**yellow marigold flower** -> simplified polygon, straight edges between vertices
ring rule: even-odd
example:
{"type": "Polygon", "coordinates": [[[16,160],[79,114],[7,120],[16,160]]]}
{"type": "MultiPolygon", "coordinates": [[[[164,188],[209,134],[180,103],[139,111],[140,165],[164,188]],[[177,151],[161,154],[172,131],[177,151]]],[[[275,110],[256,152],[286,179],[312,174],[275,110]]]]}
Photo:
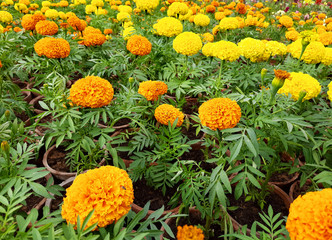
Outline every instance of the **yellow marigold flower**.
{"type": "Polygon", "coordinates": [[[221,20],[219,24],[219,28],[223,30],[235,29],[239,28],[239,22],[236,17],[228,17],[221,19],[221,20]]]}
{"type": "Polygon", "coordinates": [[[56,39],[56,38],[47,37],[42,39],[41,39],[35,43],[34,48],[36,52],[39,56],[43,56],[44,55],[48,58],[65,58],[69,56],[70,52],[70,46],[68,42],[64,39],[60,38],[56,39]]]}
{"type": "Polygon", "coordinates": [[[331,81],[328,86],[328,90],[329,89],[327,92],[328,98],[332,103],[332,81],[331,81]]]}
{"type": "Polygon", "coordinates": [[[328,23],[326,27],[327,31],[332,31],[332,22],[328,23]]]}
{"type": "Polygon", "coordinates": [[[204,240],[204,235],[202,229],[195,227],[197,226],[187,225],[182,226],[178,226],[177,229],[177,240],[204,240]]]}
{"type": "Polygon", "coordinates": [[[250,59],[252,62],[256,62],[260,61],[266,52],[265,51],[265,45],[262,41],[251,38],[246,38],[242,40],[241,40],[238,45],[240,49],[241,55],[242,55],[246,58],[250,59]]]}
{"type": "Polygon", "coordinates": [[[213,56],[219,58],[219,59],[228,61],[232,62],[236,60],[240,57],[240,50],[238,46],[235,43],[228,41],[221,40],[221,41],[215,43],[212,49],[213,53],[213,56]]]}
{"type": "Polygon", "coordinates": [[[285,36],[288,40],[295,41],[299,38],[299,33],[295,30],[291,30],[293,31],[287,31],[285,35],[285,36]]]}
{"type": "Polygon", "coordinates": [[[158,122],[164,125],[168,125],[169,121],[172,125],[177,118],[178,120],[178,121],[176,125],[178,127],[182,125],[184,117],[184,115],[179,109],[174,107],[174,106],[167,104],[163,104],[159,106],[155,109],[155,111],[154,116],[158,122]]]}
{"type": "Polygon", "coordinates": [[[266,48],[265,52],[266,51],[271,55],[269,56],[273,56],[277,55],[282,56],[286,54],[287,54],[287,46],[284,44],[280,42],[276,41],[266,41],[265,44],[266,48]]]}
{"type": "Polygon", "coordinates": [[[303,72],[295,73],[297,72],[294,72],[290,73],[290,78],[286,79],[283,86],[279,89],[278,93],[281,94],[285,94],[287,95],[291,94],[291,96],[294,100],[298,100],[299,98],[300,93],[304,91],[306,92],[306,94],[302,101],[311,99],[312,98],[316,97],[320,93],[321,89],[320,83],[314,78],[307,74],[301,73],[303,72]]]}
{"type": "Polygon", "coordinates": [[[152,45],[149,40],[145,37],[137,35],[134,35],[130,37],[127,43],[127,48],[132,54],[142,56],[149,54],[151,51],[152,45]]]}
{"type": "Polygon", "coordinates": [[[9,23],[13,21],[13,17],[12,16],[9,12],[5,11],[0,11],[0,22],[7,23],[9,23]]]}
{"type": "Polygon", "coordinates": [[[126,22],[131,20],[131,17],[129,13],[125,12],[121,12],[117,14],[117,20],[120,21],[126,22]]]}
{"type": "Polygon", "coordinates": [[[202,104],[198,109],[199,115],[202,125],[208,127],[213,130],[217,129],[221,130],[235,127],[240,120],[241,116],[241,109],[237,103],[237,102],[232,100],[228,98],[215,98],[207,101],[202,104]]]}
{"type": "Polygon", "coordinates": [[[315,32],[308,30],[304,30],[306,31],[302,31],[300,32],[300,36],[301,38],[303,43],[309,43],[315,41],[319,41],[319,34],[318,34],[315,32]]]}
{"type": "Polygon", "coordinates": [[[27,9],[27,6],[25,4],[21,3],[16,3],[14,6],[15,10],[22,12],[27,9]]]}
{"type": "Polygon", "coordinates": [[[5,30],[1,24],[0,25],[0,35],[2,32],[3,34],[5,30]]]}
{"type": "Polygon", "coordinates": [[[177,17],[179,15],[186,15],[188,13],[189,9],[187,5],[185,3],[181,2],[173,2],[169,7],[169,8],[167,12],[167,16],[172,17],[177,17]]]}
{"type": "Polygon", "coordinates": [[[136,33],[136,29],[133,27],[127,27],[129,28],[125,28],[122,33],[123,38],[126,40],[128,40],[130,37],[131,36],[136,33]]]}
{"type": "Polygon", "coordinates": [[[86,14],[90,14],[94,13],[97,9],[97,7],[93,5],[89,4],[90,5],[86,5],[85,10],[86,14]]]}
{"type": "Polygon", "coordinates": [[[58,31],[58,26],[55,22],[46,20],[42,20],[44,21],[39,21],[35,26],[35,28],[37,33],[43,35],[53,35],[57,33],[58,31]]]}
{"type": "MultiPolygon", "coordinates": [[[[324,45],[320,42],[314,41],[309,44],[306,48],[302,56],[301,60],[305,61],[307,63],[312,64],[316,64],[320,62],[321,62],[325,55],[325,49],[324,45]]],[[[287,46],[287,51],[290,52],[293,57],[298,59],[300,56],[302,48],[302,41],[303,40],[299,39],[287,46]]]]}
{"type": "Polygon", "coordinates": [[[204,27],[209,25],[210,21],[210,19],[207,15],[201,14],[199,14],[195,16],[194,21],[195,25],[204,27]]]}
{"type": "Polygon", "coordinates": [[[88,223],[86,228],[98,222],[98,227],[104,227],[110,224],[115,223],[123,216],[127,214],[131,208],[134,197],[133,184],[126,171],[113,166],[103,166],[96,169],[90,170],[85,173],[78,175],[71,186],[66,189],[66,196],[63,201],[61,215],[67,222],[76,225],[77,223],[77,218],[79,215],[82,223],[89,213],[94,209],[94,213],[88,223]]]}
{"type": "Polygon", "coordinates": [[[224,13],[222,12],[216,12],[215,15],[215,19],[219,21],[224,18],[226,17],[224,13]]]}
{"type": "Polygon", "coordinates": [[[131,7],[126,5],[121,5],[119,6],[118,7],[118,11],[121,12],[126,12],[130,14],[133,12],[131,11],[133,11],[131,7]]]}
{"type": "Polygon", "coordinates": [[[142,11],[151,11],[157,8],[159,4],[159,0],[148,0],[150,1],[144,0],[136,0],[136,2],[135,2],[138,9],[142,11]]]}
{"type": "Polygon", "coordinates": [[[168,89],[167,85],[163,82],[159,81],[151,81],[151,80],[149,81],[141,82],[139,86],[138,93],[142,95],[149,101],[154,101],[158,100],[158,97],[166,93],[168,89]]]}
{"type": "Polygon", "coordinates": [[[202,41],[205,43],[209,42],[213,42],[214,41],[214,37],[213,34],[209,33],[205,33],[201,35],[202,37],[202,41]]]}
{"type": "Polygon", "coordinates": [[[153,27],[156,31],[158,35],[169,37],[171,37],[179,35],[183,31],[183,27],[182,23],[178,19],[171,17],[166,17],[161,19],[157,22],[157,23],[153,25],[153,27]]]}
{"type": "Polygon", "coordinates": [[[195,54],[199,52],[199,51],[202,47],[202,43],[201,39],[198,34],[196,34],[192,32],[184,32],[180,34],[173,40],[173,47],[176,52],[185,55],[190,56],[195,54]]]}
{"type": "Polygon", "coordinates": [[[58,7],[68,7],[69,5],[68,1],[65,1],[61,0],[58,5],[60,6],[58,7]]]}
{"type": "Polygon", "coordinates": [[[91,5],[93,5],[97,7],[103,7],[104,5],[104,4],[103,0],[92,0],[91,3],[91,5]]]}
{"type": "Polygon", "coordinates": [[[282,15],[284,16],[281,16],[279,20],[280,24],[286,27],[287,28],[289,28],[293,26],[293,22],[292,18],[286,15],[282,15]]]}
{"type": "Polygon", "coordinates": [[[298,240],[321,239],[319,240],[328,239],[332,238],[331,224],[332,220],[331,210],[332,211],[332,188],[327,188],[320,191],[313,192],[309,192],[303,195],[296,198],[290,206],[289,213],[286,224],[286,228],[290,234],[291,240],[298,240]]]}
{"type": "Polygon", "coordinates": [[[54,9],[50,9],[46,11],[45,14],[46,17],[55,20],[53,19],[57,19],[59,15],[58,11],[54,9]]]}
{"type": "Polygon", "coordinates": [[[332,32],[326,32],[319,35],[320,42],[322,42],[325,46],[330,45],[332,44],[332,32]]]}
{"type": "Polygon", "coordinates": [[[94,108],[98,108],[109,105],[113,98],[114,92],[112,85],[106,80],[102,78],[95,76],[89,76],[84,78],[80,79],[73,84],[70,90],[70,94],[69,98],[74,104],[78,106],[94,108]]]}
{"type": "Polygon", "coordinates": [[[331,65],[332,63],[332,48],[325,48],[325,53],[324,57],[321,61],[321,63],[323,63],[325,65],[331,65]]]}
{"type": "Polygon", "coordinates": [[[51,6],[51,2],[49,1],[43,1],[42,3],[42,7],[50,7],[51,6]]]}
{"type": "Polygon", "coordinates": [[[208,43],[203,46],[202,51],[203,55],[207,56],[208,57],[214,56],[213,55],[213,51],[214,45],[215,43],[208,42],[208,43]]]}

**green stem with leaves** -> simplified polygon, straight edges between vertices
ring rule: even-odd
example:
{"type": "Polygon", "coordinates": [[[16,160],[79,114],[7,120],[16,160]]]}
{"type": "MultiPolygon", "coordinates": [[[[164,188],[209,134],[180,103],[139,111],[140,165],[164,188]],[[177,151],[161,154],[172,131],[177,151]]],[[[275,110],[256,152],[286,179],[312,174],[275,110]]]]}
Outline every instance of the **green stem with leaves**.
{"type": "Polygon", "coordinates": [[[215,96],[217,97],[218,95],[220,84],[222,73],[223,66],[224,62],[224,60],[221,60],[219,72],[218,77],[216,81],[216,89],[215,96]]]}

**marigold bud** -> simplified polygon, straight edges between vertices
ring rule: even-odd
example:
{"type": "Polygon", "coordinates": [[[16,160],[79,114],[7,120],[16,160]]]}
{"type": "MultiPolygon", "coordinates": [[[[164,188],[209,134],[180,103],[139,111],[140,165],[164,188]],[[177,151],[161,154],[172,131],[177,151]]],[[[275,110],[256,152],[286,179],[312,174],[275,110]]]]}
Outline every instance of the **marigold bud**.
{"type": "Polygon", "coordinates": [[[1,146],[1,150],[5,152],[7,155],[9,152],[10,147],[7,141],[2,141],[1,146]]]}

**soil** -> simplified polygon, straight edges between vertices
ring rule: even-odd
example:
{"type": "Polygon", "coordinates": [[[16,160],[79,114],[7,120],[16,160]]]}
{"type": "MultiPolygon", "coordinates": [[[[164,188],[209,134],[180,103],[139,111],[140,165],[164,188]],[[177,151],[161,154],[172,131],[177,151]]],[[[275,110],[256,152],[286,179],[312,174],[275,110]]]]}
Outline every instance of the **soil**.
{"type": "Polygon", "coordinates": [[[196,98],[190,98],[192,99],[188,99],[186,103],[184,104],[182,108],[182,112],[186,114],[192,114],[196,112],[198,112],[198,102],[196,98]]]}
{"type": "Polygon", "coordinates": [[[56,148],[49,153],[48,156],[48,163],[50,167],[58,171],[60,171],[69,172],[70,170],[69,166],[66,163],[66,154],[65,147],[61,147],[61,146],[58,148],[56,148]]]}
{"type": "MultiPolygon", "coordinates": [[[[229,213],[239,224],[243,225],[247,225],[250,230],[252,225],[255,221],[262,222],[261,218],[258,214],[264,212],[267,213],[269,205],[271,205],[273,209],[274,215],[281,213],[280,219],[287,217],[289,212],[283,201],[278,194],[272,192],[272,193],[267,196],[265,200],[266,204],[264,205],[263,212],[261,209],[256,202],[250,201],[245,202],[245,196],[243,195],[236,201],[233,195],[229,195],[228,198],[230,202],[230,206],[237,206],[238,208],[233,211],[229,211],[229,213]]],[[[256,230],[262,230],[258,225],[256,230]]]]}
{"type": "Polygon", "coordinates": [[[121,119],[114,124],[114,126],[122,126],[130,123],[131,121],[132,120],[127,118],[123,118],[121,119]]]}
{"type": "MultiPolygon", "coordinates": [[[[24,201],[26,201],[26,205],[24,206],[22,206],[21,210],[27,213],[37,206],[44,198],[44,197],[37,196],[33,193],[24,201]]],[[[46,186],[47,182],[46,178],[43,177],[43,178],[36,180],[35,182],[40,184],[44,186],[46,186]]]]}
{"type": "MultiPolygon", "coordinates": [[[[189,212],[189,217],[184,217],[180,218],[178,226],[191,225],[197,226],[199,225],[204,226],[205,224],[205,222],[202,218],[201,220],[201,215],[199,211],[194,210],[189,212]]],[[[212,224],[210,228],[213,231],[214,235],[214,236],[207,238],[210,240],[214,240],[221,239],[218,237],[224,234],[224,233],[221,229],[221,227],[217,224],[212,224]]],[[[170,221],[169,226],[171,229],[175,237],[177,233],[176,218],[175,218],[170,221]]],[[[169,238],[167,239],[172,239],[165,231],[164,237],[169,238]]]]}
{"type": "MultiPolygon", "coordinates": [[[[212,172],[215,167],[217,167],[218,166],[214,163],[207,163],[205,160],[204,153],[201,151],[203,150],[192,150],[189,152],[184,153],[181,157],[181,160],[193,160],[199,164],[205,170],[209,172],[212,172]]],[[[197,169],[197,167],[194,167],[194,169],[197,169]]]]}
{"type": "Polygon", "coordinates": [[[29,118],[29,116],[25,113],[27,112],[20,112],[22,113],[15,112],[15,116],[20,119],[24,122],[28,120],[29,118]]]}
{"type": "Polygon", "coordinates": [[[295,173],[291,174],[289,174],[284,172],[282,173],[276,173],[272,174],[271,178],[270,178],[269,182],[286,182],[292,179],[295,175],[295,173]]]}
{"type": "Polygon", "coordinates": [[[201,139],[202,138],[204,133],[201,131],[199,132],[197,136],[196,135],[196,130],[191,124],[188,129],[188,131],[184,126],[182,129],[182,133],[185,135],[191,140],[201,139]]]}
{"type": "MultiPolygon", "coordinates": [[[[49,115],[45,117],[41,119],[40,119],[39,123],[43,123],[52,122],[53,120],[52,115],[49,115]]],[[[35,128],[38,129],[43,135],[43,133],[49,129],[50,128],[43,126],[39,125],[35,128]]]]}
{"type": "Polygon", "coordinates": [[[50,211],[53,212],[59,209],[61,204],[63,201],[63,196],[55,196],[55,200],[54,198],[51,203],[50,211]]]}
{"type": "Polygon", "coordinates": [[[162,189],[159,189],[155,190],[154,188],[147,185],[145,180],[143,179],[137,181],[133,183],[134,191],[134,203],[140,207],[144,207],[147,202],[150,201],[150,210],[157,210],[163,206],[164,205],[165,210],[171,210],[171,206],[167,205],[173,195],[175,194],[177,190],[177,186],[176,186],[172,188],[167,188],[165,197],[161,190],[162,189]]]}
{"type": "Polygon", "coordinates": [[[294,182],[295,186],[293,192],[293,196],[292,196],[294,200],[298,197],[298,196],[303,195],[312,189],[312,184],[310,182],[306,182],[302,187],[300,187],[300,183],[298,180],[295,184],[294,182]]]}

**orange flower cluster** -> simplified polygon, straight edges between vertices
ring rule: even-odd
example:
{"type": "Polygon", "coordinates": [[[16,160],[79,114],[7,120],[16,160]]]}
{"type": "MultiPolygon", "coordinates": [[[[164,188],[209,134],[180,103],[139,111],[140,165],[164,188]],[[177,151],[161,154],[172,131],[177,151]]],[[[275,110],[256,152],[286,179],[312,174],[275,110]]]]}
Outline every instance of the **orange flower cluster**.
{"type": "Polygon", "coordinates": [[[290,234],[291,240],[315,240],[332,239],[332,188],[326,188],[321,191],[309,192],[302,196],[300,196],[290,205],[289,214],[286,224],[286,228],[290,234]]]}
{"type": "Polygon", "coordinates": [[[204,235],[202,229],[200,229],[195,226],[189,225],[191,226],[185,225],[182,227],[183,226],[178,226],[177,229],[178,230],[177,235],[177,240],[204,240],[204,235]]]}
{"type": "Polygon", "coordinates": [[[58,31],[58,26],[54,21],[42,20],[44,21],[39,21],[35,26],[36,31],[38,34],[45,35],[51,35],[49,36],[56,34],[58,31]]]}
{"type": "Polygon", "coordinates": [[[131,208],[130,206],[133,202],[134,197],[133,184],[126,171],[113,166],[103,166],[97,169],[90,170],[83,174],[78,175],[71,186],[67,188],[61,213],[63,218],[69,223],[76,225],[77,223],[77,218],[79,215],[82,223],[89,213],[94,209],[94,213],[87,224],[86,228],[98,222],[98,227],[104,227],[117,221],[123,216],[127,214],[131,208]]]}
{"type": "Polygon", "coordinates": [[[155,111],[154,116],[158,122],[164,125],[168,125],[169,121],[172,125],[177,118],[178,120],[178,121],[176,125],[178,127],[182,125],[184,117],[184,115],[179,109],[174,107],[174,106],[167,104],[163,104],[159,106],[155,109],[155,111]]]}
{"type": "Polygon", "coordinates": [[[247,12],[246,5],[240,2],[236,5],[236,12],[238,12],[240,14],[245,14],[247,12]]]}
{"type": "Polygon", "coordinates": [[[213,130],[217,129],[221,130],[235,127],[240,120],[241,116],[241,109],[237,103],[237,102],[232,100],[228,98],[215,98],[207,101],[200,106],[198,110],[200,119],[203,126],[206,126],[213,130]]]}
{"type": "Polygon", "coordinates": [[[132,35],[129,39],[127,43],[127,48],[132,54],[142,56],[147,55],[151,52],[152,46],[152,45],[149,40],[145,37],[137,35],[132,35]]]}
{"type": "Polygon", "coordinates": [[[94,46],[101,45],[106,41],[106,36],[102,34],[101,30],[90,26],[89,26],[85,28],[83,32],[83,40],[81,43],[88,47],[90,46],[94,46]]]}
{"type": "Polygon", "coordinates": [[[160,95],[162,95],[166,93],[168,89],[167,85],[163,82],[159,81],[154,81],[148,80],[150,81],[141,82],[139,86],[138,93],[142,95],[149,101],[156,101],[160,95]]]}
{"type": "Polygon", "coordinates": [[[68,42],[64,39],[60,38],[56,39],[56,38],[47,37],[42,39],[41,39],[35,43],[34,48],[36,52],[39,56],[43,56],[44,55],[48,58],[65,58],[69,56],[70,52],[70,46],[68,42]]]}
{"type": "Polygon", "coordinates": [[[70,90],[70,94],[69,99],[76,105],[84,107],[97,108],[109,105],[113,98],[114,90],[111,84],[106,80],[96,76],[88,76],[88,77],[80,79],[73,84],[70,90]]]}
{"type": "Polygon", "coordinates": [[[67,19],[67,23],[75,30],[82,31],[86,28],[87,24],[84,20],[79,19],[77,16],[73,15],[74,16],[71,16],[67,19]]]}
{"type": "Polygon", "coordinates": [[[45,16],[41,14],[36,14],[32,15],[30,14],[26,14],[28,15],[24,15],[22,18],[21,24],[24,29],[28,31],[29,30],[34,30],[36,25],[39,21],[45,20],[46,18],[45,16]]]}
{"type": "Polygon", "coordinates": [[[1,59],[0,61],[0,67],[1,69],[3,65],[2,64],[1,59]]]}

